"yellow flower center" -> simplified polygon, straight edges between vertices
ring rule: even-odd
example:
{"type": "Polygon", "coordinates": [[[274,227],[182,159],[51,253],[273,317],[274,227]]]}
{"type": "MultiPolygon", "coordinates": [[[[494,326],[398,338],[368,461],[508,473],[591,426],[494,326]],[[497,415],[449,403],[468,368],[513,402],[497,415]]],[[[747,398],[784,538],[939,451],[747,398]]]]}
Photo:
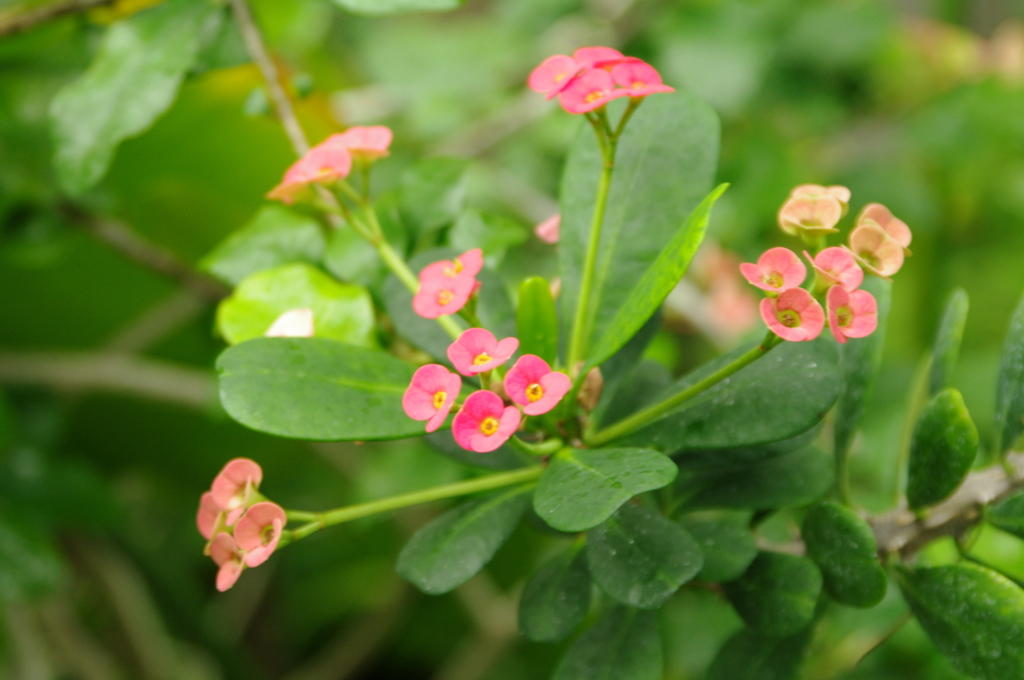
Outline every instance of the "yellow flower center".
{"type": "Polygon", "coordinates": [[[852,322],[853,314],[851,308],[844,306],[837,309],[836,312],[837,320],[840,327],[846,327],[852,322]]]}
{"type": "Polygon", "coordinates": [[[553,80],[556,84],[560,82],[565,78],[567,74],[565,73],[559,73],[554,76],[553,80]]]}
{"type": "Polygon", "coordinates": [[[450,278],[453,278],[463,271],[463,266],[460,260],[457,257],[453,262],[451,266],[445,267],[443,271],[446,276],[450,278]]]}
{"type": "Polygon", "coordinates": [[[800,325],[800,318],[798,314],[791,310],[785,310],[780,312],[778,316],[780,323],[785,326],[791,328],[796,327],[800,325]]]}
{"type": "Polygon", "coordinates": [[[604,96],[604,92],[597,90],[599,91],[593,91],[587,94],[585,98],[585,103],[592,103],[592,102],[602,98],[604,96]]]}
{"type": "Polygon", "coordinates": [[[544,393],[543,387],[539,384],[534,383],[528,386],[526,390],[526,394],[528,399],[531,403],[539,400],[543,397],[544,393]]]}
{"type": "Polygon", "coordinates": [[[437,299],[439,304],[443,306],[448,304],[453,301],[454,296],[451,291],[446,289],[442,289],[438,294],[437,299]]]}
{"type": "Polygon", "coordinates": [[[433,405],[435,409],[439,409],[443,406],[446,399],[447,395],[445,391],[439,391],[434,394],[433,400],[433,405]]]}
{"type": "Polygon", "coordinates": [[[480,425],[480,432],[487,436],[490,436],[497,432],[499,425],[499,421],[492,417],[488,417],[482,421],[480,425]]]}
{"type": "Polygon", "coordinates": [[[636,89],[640,89],[646,87],[646,83],[642,81],[634,81],[632,84],[632,88],[636,89]]]}
{"type": "Polygon", "coordinates": [[[491,361],[492,357],[485,353],[481,353],[473,359],[473,365],[479,366],[487,363],[491,361]]]}
{"type": "Polygon", "coordinates": [[[764,279],[764,283],[775,288],[781,288],[784,283],[783,277],[780,273],[776,272],[770,272],[764,279]]]}

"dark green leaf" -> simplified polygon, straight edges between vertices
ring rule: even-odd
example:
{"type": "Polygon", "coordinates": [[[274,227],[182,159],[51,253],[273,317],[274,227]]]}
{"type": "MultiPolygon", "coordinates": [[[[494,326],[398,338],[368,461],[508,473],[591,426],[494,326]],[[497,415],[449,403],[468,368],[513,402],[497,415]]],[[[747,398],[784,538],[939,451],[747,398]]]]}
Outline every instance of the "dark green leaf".
{"type": "Polygon", "coordinates": [[[49,536],[38,526],[22,521],[6,513],[0,516],[0,601],[10,604],[38,599],[52,592],[63,577],[64,565],[49,536]]]}
{"type": "Polygon", "coordinates": [[[332,231],[324,255],[324,267],[342,281],[358,284],[370,288],[375,288],[383,279],[385,271],[376,250],[361,236],[350,228],[343,228],[332,231]]]}
{"type": "Polygon", "coordinates": [[[233,285],[237,284],[250,274],[294,262],[318,263],[324,256],[325,242],[321,226],[316,220],[277,205],[267,205],[260,210],[246,225],[223,241],[199,263],[200,268],[233,285]]]}
{"type": "Polygon", "coordinates": [[[1024,677],[1024,592],[1007,578],[974,564],[961,563],[939,567],[911,569],[899,567],[896,572],[897,580],[908,603],[928,636],[955,668],[978,680],[1005,680],[1024,677]]]}
{"type": "Polygon", "coordinates": [[[228,414],[247,427],[286,437],[315,440],[367,440],[403,438],[423,434],[424,424],[407,417],[402,408],[401,399],[416,367],[387,354],[323,338],[258,338],[227,349],[217,360],[221,401],[228,414]]]}
{"type": "Polygon", "coordinates": [[[915,509],[935,504],[943,500],[954,492],[969,471],[976,457],[978,446],[978,433],[959,392],[952,388],[946,388],[936,394],[918,419],[912,438],[908,468],[907,497],[910,507],[915,509]]]}
{"type": "Polygon", "coordinates": [[[398,574],[427,594],[440,594],[448,592],[469,580],[483,568],[508,538],[529,505],[529,488],[520,487],[507,490],[460,505],[435,519],[418,531],[405,546],[398,557],[397,568],[398,574]]]}
{"type": "Polygon", "coordinates": [[[661,680],[663,676],[663,652],[656,613],[617,607],[608,611],[589,629],[576,640],[561,661],[551,680],[661,680]]]}
{"type": "Polygon", "coordinates": [[[495,215],[483,214],[476,210],[470,209],[463,212],[450,230],[448,236],[450,245],[461,252],[476,248],[482,248],[486,260],[491,267],[496,266],[509,248],[522,244],[528,239],[528,233],[524,227],[514,221],[495,215]]]}
{"type": "Polygon", "coordinates": [[[749,627],[761,634],[779,637],[794,635],[808,626],[813,620],[822,585],[822,574],[813,562],[806,558],[782,553],[761,551],[741,579],[723,585],[730,602],[749,627]]]}
{"type": "Polygon", "coordinates": [[[1023,296],[1013,315],[1004,343],[998,376],[995,426],[997,450],[1000,454],[1015,447],[1024,432],[1024,298],[1023,296]]]}
{"type": "Polygon", "coordinates": [[[440,12],[453,10],[461,6],[464,0],[332,0],[341,8],[356,14],[376,16],[413,12],[440,12]]]}
{"type": "MultiPolygon", "coordinates": [[[[708,105],[689,92],[678,92],[649,97],[634,115],[620,141],[602,232],[593,287],[587,300],[588,328],[583,346],[585,356],[592,357],[593,339],[604,336],[616,315],[625,307],[635,286],[672,239],[680,225],[712,188],[718,153],[719,126],[716,115],[708,105]]],[[[562,278],[562,310],[565,320],[574,320],[602,162],[595,135],[588,125],[582,127],[567,158],[560,191],[561,220],[559,249],[562,278]]],[[[654,311],[649,306],[636,327],[654,311]]]]}
{"type": "MultiPolygon", "coordinates": [[[[810,429],[821,421],[838,396],[839,380],[837,373],[838,353],[833,338],[820,338],[812,342],[784,343],[753,363],[640,430],[622,439],[619,444],[656,448],[668,452],[758,445],[790,438],[810,429]]],[[[709,363],[686,376],[659,397],[659,401],[687,388],[731,362],[748,348],[744,348],[709,363]]]]}
{"type": "Polygon", "coordinates": [[[672,460],[660,453],[647,449],[579,449],[565,448],[552,458],[539,483],[534,496],[534,508],[539,516],[554,528],[568,532],[583,531],[596,526],[613,514],[621,505],[637,494],[667,485],[676,477],[677,469],[672,460]]]}
{"type": "Polygon", "coordinates": [[[706,680],[794,680],[799,677],[800,667],[806,655],[808,645],[812,636],[812,628],[808,628],[788,638],[761,635],[749,629],[740,630],[724,644],[716,656],[708,672],[706,680]]]}
{"type": "Polygon", "coordinates": [[[583,620],[589,610],[591,597],[591,580],[582,546],[574,545],[563,551],[536,571],[527,583],[520,598],[518,614],[519,630],[526,639],[541,642],[556,642],[568,637],[583,620]]]}
{"type": "Polygon", "coordinates": [[[762,462],[774,458],[805,448],[817,440],[822,428],[821,424],[795,437],[766,444],[752,446],[696,451],[690,451],[674,456],[680,465],[691,471],[715,471],[736,466],[762,462]]]}
{"type": "Polygon", "coordinates": [[[623,604],[644,609],[657,608],[683,584],[692,579],[702,567],[703,559],[699,545],[682,527],[661,515],[636,505],[626,504],[604,523],[588,532],[587,554],[589,567],[596,583],[608,594],[623,604]]]}
{"type": "Polygon", "coordinates": [[[588,354],[588,365],[597,365],[609,358],[637,333],[644,324],[660,307],[668,295],[684,275],[693,256],[703,240],[710,217],[712,207],[728,186],[724,183],[715,189],[699,204],[682,224],[647,269],[601,334],[595,348],[588,354]]]}
{"type": "Polygon", "coordinates": [[[313,266],[303,263],[293,263],[268,270],[260,271],[245,278],[236,288],[233,294],[220,303],[217,313],[218,330],[231,345],[263,335],[280,315],[290,310],[305,308],[313,310],[315,335],[365,347],[376,347],[375,330],[376,321],[371,295],[361,286],[340,283],[313,266]]]}
{"type": "Polygon", "coordinates": [[[591,416],[596,422],[602,425],[619,421],[656,402],[659,395],[664,393],[673,383],[673,377],[669,369],[659,362],[648,360],[641,360],[628,374],[621,376],[611,384],[605,382],[602,397],[591,416]]]}
{"type": "Polygon", "coordinates": [[[202,23],[216,10],[213,3],[184,0],[169,0],[162,5],[114,24],[107,30],[96,56],[86,73],[62,89],[53,100],[50,111],[55,147],[55,164],[60,185],[70,194],[81,194],[96,184],[105,175],[119,143],[144,131],[172,105],[184,76],[195,62],[200,45],[202,23]]]}
{"type": "Polygon", "coordinates": [[[729,512],[710,512],[683,516],[679,523],[691,534],[701,547],[704,557],[704,563],[697,577],[705,582],[721,582],[730,581],[742,576],[758,553],[755,536],[749,528],[749,513],[729,512]]]}
{"type": "Polygon", "coordinates": [[[466,193],[466,183],[465,178],[466,162],[460,159],[437,157],[419,161],[405,170],[402,176],[399,206],[403,222],[417,235],[423,235],[454,222],[462,211],[466,193]]]}
{"type": "Polygon", "coordinates": [[[556,307],[549,283],[541,277],[533,277],[524,280],[520,287],[517,314],[517,336],[520,342],[519,348],[520,354],[533,354],[539,356],[550,364],[554,364],[558,356],[559,334],[559,325],[556,307]]]}
{"type": "Polygon", "coordinates": [[[885,595],[887,585],[886,576],[878,560],[876,541],[871,527],[851,509],[834,502],[828,501],[815,505],[805,516],[802,533],[808,555],[821,569],[826,590],[831,597],[839,602],[858,607],[871,607],[879,603],[885,595]]]}
{"type": "Polygon", "coordinates": [[[1019,491],[1001,501],[996,505],[988,507],[986,511],[986,519],[995,526],[1024,539],[1024,491],[1019,491]]]}
{"type": "Polygon", "coordinates": [[[930,393],[934,395],[949,384],[955,368],[966,323],[969,306],[969,297],[963,288],[955,288],[949,296],[935,338],[930,377],[930,393]]]}

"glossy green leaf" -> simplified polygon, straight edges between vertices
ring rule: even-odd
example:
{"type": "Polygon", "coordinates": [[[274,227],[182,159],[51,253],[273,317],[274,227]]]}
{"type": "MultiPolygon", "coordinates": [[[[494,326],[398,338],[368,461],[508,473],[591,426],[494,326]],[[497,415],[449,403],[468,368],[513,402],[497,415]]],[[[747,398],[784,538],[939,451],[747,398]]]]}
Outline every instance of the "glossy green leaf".
{"type": "Polygon", "coordinates": [[[648,360],[641,360],[630,372],[611,383],[605,382],[602,398],[592,415],[593,419],[602,425],[619,421],[648,406],[652,405],[658,401],[658,396],[664,393],[675,382],[669,369],[659,362],[648,360]]]}
{"type": "Polygon", "coordinates": [[[758,553],[756,541],[753,533],[749,528],[749,513],[735,512],[708,512],[688,515],[679,519],[680,523],[693,537],[701,547],[704,557],[703,567],[696,577],[707,582],[721,582],[730,581],[742,576],[758,553]]]}
{"type": "Polygon", "coordinates": [[[51,537],[36,524],[28,523],[5,512],[0,517],[0,601],[10,604],[36,600],[52,592],[59,584],[64,575],[64,564],[54,545],[51,537]]]}
{"type": "Polygon", "coordinates": [[[835,408],[834,442],[836,452],[840,455],[846,454],[860,425],[871,390],[881,365],[883,347],[892,297],[892,283],[878,277],[868,276],[862,285],[863,289],[873,294],[877,302],[878,326],[874,333],[865,338],[851,339],[839,348],[840,359],[839,370],[842,387],[835,408]]]}
{"type": "Polygon", "coordinates": [[[796,680],[799,676],[800,667],[806,655],[813,629],[809,627],[803,631],[788,637],[765,636],[749,629],[742,629],[730,638],[718,652],[707,673],[706,680],[796,680]]]}
{"type": "Polygon", "coordinates": [[[912,437],[908,467],[907,496],[910,507],[914,509],[936,504],[952,494],[968,473],[976,457],[979,440],[977,430],[958,391],[952,388],[945,388],[934,396],[919,418],[912,437]]]}
{"type": "Polygon", "coordinates": [[[802,505],[818,499],[830,489],[835,477],[834,458],[817,447],[809,446],[774,457],[730,464],[726,460],[718,467],[689,467],[685,458],[677,459],[680,473],[676,483],[677,493],[686,498],[686,507],[765,509],[802,505]]]}
{"type": "Polygon", "coordinates": [[[660,307],[668,295],[684,275],[697,249],[703,241],[714,204],[727,188],[728,184],[721,184],[705,197],[682,224],[643,274],[617,312],[599,337],[587,360],[589,365],[598,365],[610,357],[638,332],[643,325],[660,307]]]}
{"type": "Polygon", "coordinates": [[[663,652],[656,613],[621,607],[616,607],[604,613],[598,621],[575,641],[561,661],[551,680],[661,680],[663,676],[663,652]]]}
{"type": "Polygon", "coordinates": [[[533,354],[539,356],[550,364],[554,364],[558,356],[559,334],[559,322],[554,299],[551,293],[550,284],[542,277],[532,277],[523,281],[520,287],[517,314],[517,336],[520,342],[519,348],[520,354],[533,354]]]}
{"type": "Polygon", "coordinates": [[[868,523],[852,510],[835,502],[827,501],[818,504],[809,510],[804,521],[802,533],[808,555],[821,569],[826,590],[833,599],[844,604],[859,607],[871,607],[879,603],[885,595],[887,586],[886,575],[879,562],[874,534],[868,523]]]}
{"type": "Polygon", "coordinates": [[[1018,491],[992,506],[986,508],[986,519],[995,526],[1024,539],[1024,491],[1018,491]]]}
{"type": "Polygon", "coordinates": [[[295,263],[258,272],[247,277],[237,286],[233,294],[220,303],[217,313],[218,332],[232,345],[263,335],[281,314],[293,309],[306,308],[313,310],[315,337],[323,337],[366,347],[376,347],[375,332],[376,322],[371,295],[361,286],[340,283],[313,266],[303,263],[295,263]]]}
{"type": "Polygon", "coordinates": [[[995,427],[997,450],[1000,454],[1015,447],[1024,433],[1024,297],[1022,297],[1011,320],[1004,343],[999,367],[996,404],[995,427]]]}
{"type": "Polygon", "coordinates": [[[530,487],[518,487],[465,503],[434,519],[415,534],[399,554],[397,568],[398,574],[427,594],[440,594],[448,592],[469,580],[483,568],[508,538],[528,507],[530,487]]]}
{"type": "Polygon", "coordinates": [[[587,555],[591,574],[602,590],[621,603],[643,609],[656,609],[683,584],[692,579],[701,570],[703,559],[699,545],[682,527],[661,515],[638,505],[626,504],[604,523],[588,532],[587,555]]]}
{"type": "MultiPolygon", "coordinates": [[[[834,339],[823,337],[811,342],[784,343],[750,365],[638,431],[620,440],[616,444],[656,448],[666,452],[750,446],[791,438],[814,427],[822,420],[838,396],[839,380],[837,372],[838,355],[834,339]]],[[[708,363],[686,376],[659,397],[659,401],[687,388],[729,363],[748,348],[743,348],[708,363]]]]}
{"type": "Polygon", "coordinates": [[[948,298],[935,337],[929,384],[929,392],[934,395],[949,384],[955,368],[966,323],[969,306],[969,297],[963,288],[955,288],[948,298]]]}
{"type": "Polygon", "coordinates": [[[259,338],[229,348],[218,357],[217,368],[220,378],[220,398],[225,409],[234,419],[250,428],[286,437],[324,441],[393,439],[422,435],[424,424],[406,417],[400,402],[416,367],[382,352],[322,338],[259,338]]]}
{"type": "Polygon", "coordinates": [[[356,14],[371,16],[378,16],[414,12],[440,12],[453,10],[462,5],[463,0],[333,0],[340,8],[356,14]]]}
{"type": "MultiPolygon", "coordinates": [[[[605,335],[617,314],[627,305],[634,288],[676,234],[679,227],[711,189],[717,165],[719,122],[711,107],[691,93],[682,91],[649,97],[635,113],[620,140],[601,237],[593,287],[587,302],[588,320],[584,354],[591,358],[595,340],[605,335]]],[[[582,126],[566,162],[560,190],[560,237],[559,250],[562,279],[561,309],[565,319],[574,320],[602,162],[595,134],[589,125],[582,126]]],[[[636,327],[654,311],[649,305],[636,327]]]]}
{"type": "Polygon", "coordinates": [[[323,266],[341,281],[358,284],[370,288],[377,286],[383,279],[386,272],[376,250],[361,235],[349,228],[334,229],[329,238],[323,258],[323,266]]]}
{"type": "Polygon", "coordinates": [[[928,636],[955,668],[978,680],[1006,680],[1024,677],[1024,591],[1008,579],[982,567],[967,562],[945,566],[913,569],[897,567],[896,578],[908,603],[928,636]]]}
{"type": "Polygon", "coordinates": [[[436,157],[421,160],[408,167],[402,175],[399,202],[399,207],[403,222],[414,234],[423,235],[454,222],[462,212],[467,189],[465,176],[466,164],[465,160],[443,157],[436,157]]]}
{"type": "Polygon", "coordinates": [[[637,494],[667,485],[676,477],[677,467],[669,458],[658,452],[647,449],[581,449],[565,448],[553,456],[539,483],[534,496],[534,508],[538,515],[554,528],[568,532],[583,531],[596,526],[608,518],[624,503],[637,494]]]}
{"type": "Polygon", "coordinates": [[[808,626],[813,620],[822,585],[822,575],[817,566],[807,558],[782,553],[762,551],[757,556],[747,571],[740,579],[723,585],[727,596],[737,612],[750,628],[761,634],[779,637],[794,635],[808,626]]]}
{"type": "Polygon", "coordinates": [[[262,207],[249,222],[222,242],[199,262],[200,268],[235,286],[251,274],[293,262],[318,263],[324,257],[325,243],[322,227],[316,220],[278,205],[273,204],[262,207]]]}
{"type": "Polygon", "coordinates": [[[201,41],[201,26],[216,9],[213,3],[184,0],[170,0],[162,5],[111,25],[104,36],[93,62],[83,75],[63,88],[53,99],[50,110],[55,150],[54,161],[59,182],[67,193],[78,195],[93,187],[106,173],[118,144],[148,129],[173,103],[183,78],[195,62],[201,41]]]}
{"type": "Polygon", "coordinates": [[[482,248],[486,263],[493,267],[499,262],[509,248],[522,244],[529,238],[529,233],[522,225],[503,217],[490,214],[484,214],[474,209],[470,209],[463,212],[449,231],[448,238],[450,245],[461,252],[476,248],[482,248]]]}
{"type": "Polygon", "coordinates": [[[520,597],[518,613],[519,630],[526,639],[541,642],[557,642],[569,636],[584,619],[590,607],[592,584],[582,546],[575,545],[564,550],[538,569],[529,579],[520,597]]]}

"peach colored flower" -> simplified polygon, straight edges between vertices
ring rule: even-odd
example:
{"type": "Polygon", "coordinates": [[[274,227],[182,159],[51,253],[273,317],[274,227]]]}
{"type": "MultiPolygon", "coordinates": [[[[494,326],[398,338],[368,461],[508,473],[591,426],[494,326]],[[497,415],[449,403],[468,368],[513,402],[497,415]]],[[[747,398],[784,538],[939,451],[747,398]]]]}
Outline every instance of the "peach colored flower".
{"type": "Polygon", "coordinates": [[[257,490],[262,480],[262,468],[252,460],[244,458],[237,458],[228,462],[215,478],[211,487],[212,500],[227,514],[226,523],[229,526],[233,525],[249,503],[253,495],[257,490]]]}
{"type": "Polygon", "coordinates": [[[265,337],[313,337],[315,331],[314,322],[314,315],[312,309],[306,308],[299,308],[286,311],[276,318],[264,334],[265,337]]]}
{"type": "Polygon", "coordinates": [[[212,492],[207,491],[202,495],[196,519],[197,526],[200,533],[207,541],[212,540],[217,523],[222,517],[223,511],[214,499],[212,492]]]}
{"type": "Polygon", "coordinates": [[[288,205],[308,190],[309,185],[313,183],[327,185],[347,177],[351,170],[352,162],[352,155],[346,147],[323,143],[311,149],[287,170],[281,182],[266,195],[268,199],[280,200],[288,205]]]}
{"type": "Polygon", "coordinates": [[[801,197],[812,197],[831,196],[839,201],[843,209],[842,214],[845,215],[852,195],[851,191],[847,187],[839,185],[826,186],[813,184],[806,184],[795,187],[790,194],[790,198],[801,197]]]}
{"type": "Polygon", "coordinates": [[[909,246],[912,240],[912,233],[908,226],[901,220],[894,217],[889,209],[880,203],[870,203],[863,208],[856,221],[857,225],[874,223],[879,226],[904,249],[905,253],[909,254],[909,246]]]}
{"type": "Polygon", "coordinates": [[[434,432],[443,424],[458,396],[462,385],[460,377],[443,366],[435,364],[421,366],[414,374],[411,383],[404,394],[402,403],[405,413],[414,420],[427,421],[426,432],[434,432]]]}
{"type": "Polygon", "coordinates": [[[556,244],[559,242],[560,222],[560,214],[555,214],[549,218],[534,227],[534,232],[539,239],[544,242],[550,244],[556,244]]]}
{"type": "Polygon", "coordinates": [[[785,340],[794,341],[807,341],[815,339],[824,327],[825,316],[821,306],[808,291],[801,288],[793,288],[780,293],[777,298],[767,297],[761,300],[760,307],[761,316],[771,331],[785,340]]]}
{"type": "Polygon", "coordinates": [[[228,533],[219,533],[210,545],[210,556],[219,568],[216,578],[216,586],[218,591],[224,592],[235,584],[245,567],[244,557],[237,545],[235,539],[228,533]]]}
{"type": "Polygon", "coordinates": [[[505,407],[504,403],[498,395],[489,391],[481,390],[469,395],[459,413],[455,417],[452,428],[455,441],[464,449],[479,452],[489,452],[498,448],[509,439],[518,427],[521,420],[521,415],[516,407],[512,406],[505,407]]]}
{"type": "Polygon", "coordinates": [[[497,368],[510,358],[518,348],[519,342],[515,337],[504,338],[499,342],[491,332],[481,328],[470,328],[465,331],[449,347],[447,351],[448,358],[459,372],[467,376],[471,376],[497,368]]]}
{"type": "Polygon", "coordinates": [[[347,149],[353,157],[365,161],[372,161],[389,155],[389,147],[393,137],[392,131],[387,126],[354,126],[341,133],[330,136],[323,144],[337,146],[347,149]]]}
{"type": "Polygon", "coordinates": [[[651,65],[639,60],[628,60],[613,66],[611,73],[613,78],[617,85],[624,88],[619,96],[641,97],[660,92],[674,92],[674,88],[663,84],[660,74],[651,65]]]}
{"type": "Polygon", "coordinates": [[[786,233],[792,235],[805,235],[813,237],[838,231],[835,226],[843,216],[843,207],[839,200],[830,195],[811,196],[806,194],[790,198],[784,203],[778,214],[778,221],[781,229],[786,233]]]}
{"type": "Polygon", "coordinates": [[[905,256],[903,248],[899,243],[885,232],[882,227],[867,220],[851,232],[849,239],[849,248],[863,268],[869,272],[882,277],[887,278],[899,271],[904,262],[905,256]]]}
{"type": "Polygon", "coordinates": [[[802,253],[810,263],[823,287],[839,284],[848,291],[853,291],[861,285],[864,275],[850,251],[840,247],[830,247],[822,250],[816,257],[812,257],[806,250],[802,253]]]}
{"type": "Polygon", "coordinates": [[[548,363],[538,356],[526,354],[520,357],[506,375],[504,381],[504,386],[507,393],[514,402],[524,406],[523,411],[527,415],[539,415],[547,412],[554,408],[570,389],[572,383],[568,375],[564,373],[552,371],[548,363]]]}
{"type": "Polygon", "coordinates": [[[800,286],[806,277],[806,268],[795,253],[785,247],[776,247],[770,249],[761,255],[756,264],[744,263],[739,267],[742,274],[752,285],[771,293],[776,293],[792,288],[800,286]]]}
{"type": "Polygon", "coordinates": [[[583,71],[573,79],[559,95],[559,100],[565,111],[571,114],[579,114],[588,112],[603,106],[613,99],[621,96],[621,90],[616,92],[615,83],[610,73],[600,68],[591,68],[583,71]]]}
{"type": "Polygon", "coordinates": [[[845,343],[848,338],[860,338],[868,336],[877,329],[877,302],[871,293],[863,290],[848,291],[841,286],[833,286],[828,292],[826,301],[827,305],[828,325],[837,342],[845,343]]]}
{"type": "Polygon", "coordinates": [[[528,85],[533,91],[545,94],[547,99],[552,99],[562,91],[582,68],[574,58],[564,55],[554,55],[546,59],[532,71],[528,79],[528,85]]]}
{"type": "Polygon", "coordinates": [[[266,561],[277,547],[287,520],[285,511],[273,502],[260,502],[250,506],[238,521],[234,531],[234,538],[239,549],[246,551],[243,558],[246,566],[255,567],[266,561]]]}

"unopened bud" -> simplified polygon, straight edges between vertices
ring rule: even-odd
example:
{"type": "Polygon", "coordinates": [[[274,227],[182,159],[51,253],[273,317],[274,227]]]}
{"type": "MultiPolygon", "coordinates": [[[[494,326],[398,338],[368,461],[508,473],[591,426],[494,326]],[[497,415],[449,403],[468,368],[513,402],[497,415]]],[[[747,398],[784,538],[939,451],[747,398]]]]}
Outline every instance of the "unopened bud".
{"type": "Polygon", "coordinates": [[[596,406],[600,399],[603,388],[603,377],[599,368],[595,366],[587,373],[582,386],[577,396],[577,400],[581,407],[588,411],[592,411],[596,406]]]}

